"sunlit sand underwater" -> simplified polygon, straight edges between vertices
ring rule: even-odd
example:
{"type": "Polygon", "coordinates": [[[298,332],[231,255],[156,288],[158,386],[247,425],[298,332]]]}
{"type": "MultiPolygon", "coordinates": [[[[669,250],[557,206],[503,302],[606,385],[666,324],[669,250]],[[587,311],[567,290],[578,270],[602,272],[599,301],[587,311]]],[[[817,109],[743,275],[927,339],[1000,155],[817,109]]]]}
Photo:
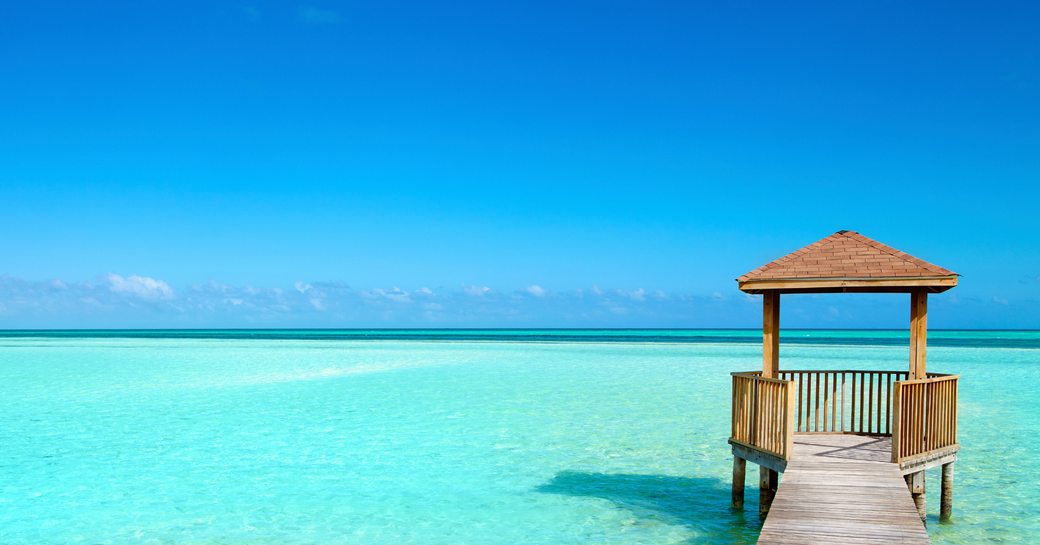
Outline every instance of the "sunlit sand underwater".
{"type": "MultiPolygon", "coordinates": [[[[760,367],[760,346],[733,337],[755,337],[755,332],[704,332],[696,342],[668,342],[692,334],[661,332],[645,343],[626,337],[603,342],[574,339],[554,343],[551,331],[527,340],[438,339],[436,331],[413,339],[312,338],[290,332],[271,338],[191,338],[188,334],[168,337],[0,336],[0,543],[7,545],[79,544],[519,544],[754,543],[759,527],[753,470],[748,472],[749,501],[743,513],[729,510],[731,462],[728,446],[730,372],[760,367]]],[[[959,438],[963,448],[957,465],[953,524],[938,523],[938,472],[928,473],[929,531],[937,543],[1027,543],[1040,541],[1040,493],[1035,472],[1040,443],[1040,334],[1032,332],[984,333],[936,332],[928,353],[930,370],[961,373],[959,438]]],[[[905,369],[905,332],[789,332],[781,352],[784,368],[905,369]]]]}

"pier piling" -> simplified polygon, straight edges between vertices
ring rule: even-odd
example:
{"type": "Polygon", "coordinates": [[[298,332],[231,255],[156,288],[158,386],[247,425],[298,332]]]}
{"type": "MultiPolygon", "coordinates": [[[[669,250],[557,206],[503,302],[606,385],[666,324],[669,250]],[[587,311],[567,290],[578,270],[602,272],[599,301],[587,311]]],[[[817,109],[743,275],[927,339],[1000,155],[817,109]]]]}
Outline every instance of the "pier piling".
{"type": "Polygon", "coordinates": [[[759,467],[760,479],[760,493],[759,514],[766,515],[769,511],[777,491],[779,482],[778,472],[774,470],[764,467],[759,467]]]}
{"type": "Polygon", "coordinates": [[[954,463],[950,462],[942,465],[941,474],[940,521],[948,521],[952,516],[953,480],[954,482],[954,463]]]}
{"type": "Polygon", "coordinates": [[[746,460],[738,456],[734,456],[733,469],[732,500],[732,507],[736,509],[742,509],[744,505],[745,471],[746,471],[746,460]]]}

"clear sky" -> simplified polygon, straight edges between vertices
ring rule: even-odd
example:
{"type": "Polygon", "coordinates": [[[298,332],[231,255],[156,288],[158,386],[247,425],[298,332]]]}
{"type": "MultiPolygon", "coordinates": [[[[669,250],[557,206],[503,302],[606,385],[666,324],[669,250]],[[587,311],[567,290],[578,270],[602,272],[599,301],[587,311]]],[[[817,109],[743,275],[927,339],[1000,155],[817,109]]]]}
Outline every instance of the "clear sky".
{"type": "MultiPolygon", "coordinates": [[[[839,229],[855,230],[963,274],[960,288],[933,298],[932,327],[1040,327],[1040,99],[1040,9],[1035,2],[394,2],[134,2],[9,2],[0,4],[0,327],[327,327],[450,326],[757,327],[761,308],[736,290],[735,276],[839,229]]],[[[907,315],[905,296],[798,297],[785,304],[785,327],[904,327],[907,315]]]]}

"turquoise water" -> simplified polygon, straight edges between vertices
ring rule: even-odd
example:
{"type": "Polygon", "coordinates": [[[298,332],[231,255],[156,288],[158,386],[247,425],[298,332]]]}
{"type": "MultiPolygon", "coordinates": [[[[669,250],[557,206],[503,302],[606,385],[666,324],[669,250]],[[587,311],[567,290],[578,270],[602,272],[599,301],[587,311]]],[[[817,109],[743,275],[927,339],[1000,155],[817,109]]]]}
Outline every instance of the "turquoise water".
{"type": "MultiPolygon", "coordinates": [[[[428,331],[0,333],[0,542],[4,544],[427,544],[754,543],[760,523],[753,498],[744,512],[729,511],[728,372],[756,368],[761,358],[754,331],[428,331]]],[[[960,442],[954,523],[938,524],[938,473],[928,472],[930,530],[937,543],[1040,542],[1040,492],[1035,475],[1040,432],[1040,332],[931,332],[929,369],[960,374],[960,442]]],[[[908,356],[904,332],[852,331],[792,331],[784,333],[783,367],[903,369],[908,356]]]]}

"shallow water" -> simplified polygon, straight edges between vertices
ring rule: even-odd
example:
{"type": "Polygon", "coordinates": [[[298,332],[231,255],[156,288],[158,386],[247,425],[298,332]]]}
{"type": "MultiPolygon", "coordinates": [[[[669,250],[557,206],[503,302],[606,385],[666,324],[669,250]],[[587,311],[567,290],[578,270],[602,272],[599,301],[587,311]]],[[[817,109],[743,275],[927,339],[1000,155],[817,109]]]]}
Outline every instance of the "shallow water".
{"type": "MultiPolygon", "coordinates": [[[[273,338],[248,333],[211,335],[106,334],[0,335],[0,544],[401,544],[754,543],[760,524],[750,470],[748,508],[741,513],[729,511],[729,371],[757,368],[761,357],[757,344],[731,340],[748,332],[639,332],[657,342],[591,339],[595,342],[551,342],[552,331],[540,331],[535,342],[510,338],[493,342],[453,338],[446,332],[425,332],[420,339],[360,340],[343,333],[329,338],[283,332],[273,338]],[[706,339],[660,342],[660,338],[693,335],[706,339]]],[[[1040,349],[1017,347],[1040,342],[1036,332],[946,332],[956,343],[929,347],[930,370],[961,373],[959,437],[963,448],[957,467],[955,522],[938,524],[938,472],[929,472],[929,530],[937,543],[1040,542],[1034,449],[1040,441],[1040,349]]],[[[896,342],[905,332],[785,332],[785,341],[807,336],[819,342],[787,342],[781,350],[783,367],[903,369],[909,352],[896,342]]]]}

